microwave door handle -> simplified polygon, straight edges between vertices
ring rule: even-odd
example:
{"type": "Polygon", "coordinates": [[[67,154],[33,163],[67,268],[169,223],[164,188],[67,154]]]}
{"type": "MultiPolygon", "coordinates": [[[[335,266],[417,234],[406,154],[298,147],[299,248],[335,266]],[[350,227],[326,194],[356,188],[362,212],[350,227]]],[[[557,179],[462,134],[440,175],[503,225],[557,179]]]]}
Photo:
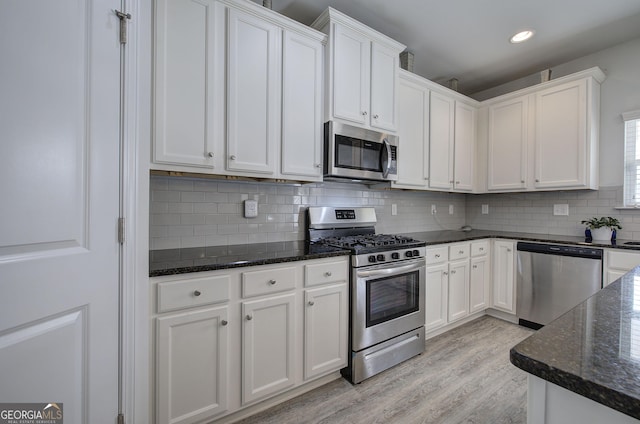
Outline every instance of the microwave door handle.
{"type": "Polygon", "coordinates": [[[391,146],[385,138],[383,141],[383,150],[381,159],[383,171],[382,175],[385,180],[388,176],[391,168],[391,159],[392,155],[391,146]]]}

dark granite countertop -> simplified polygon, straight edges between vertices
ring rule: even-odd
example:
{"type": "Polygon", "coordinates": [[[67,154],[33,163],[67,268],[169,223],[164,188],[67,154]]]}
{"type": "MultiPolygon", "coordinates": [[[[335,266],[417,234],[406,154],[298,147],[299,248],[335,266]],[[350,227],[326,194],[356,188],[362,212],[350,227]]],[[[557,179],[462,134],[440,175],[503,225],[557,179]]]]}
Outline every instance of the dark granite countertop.
{"type": "Polygon", "coordinates": [[[341,249],[310,244],[302,241],[294,242],[278,242],[241,245],[155,250],[150,251],[150,277],[216,270],[240,267],[323,258],[327,257],[348,255],[349,251],[341,249]]]}
{"type": "Polygon", "coordinates": [[[640,330],[640,310],[639,306],[640,286],[640,267],[637,267],[556,320],[547,325],[511,349],[510,358],[513,364],[529,373],[640,420],[640,330]]]}
{"type": "MultiPolygon", "coordinates": [[[[262,265],[281,262],[287,262],[326,257],[348,255],[348,251],[340,249],[309,244],[303,241],[294,241],[225,246],[156,250],[150,251],[150,277],[157,276],[206,271],[247,266],[262,265]]],[[[403,234],[425,242],[429,245],[456,242],[468,241],[487,238],[498,238],[555,243],[559,243],[636,250],[640,250],[640,246],[634,246],[624,245],[626,241],[620,240],[616,243],[605,242],[587,243],[583,237],[477,230],[466,232],[449,230],[447,231],[415,232],[403,234]]]]}

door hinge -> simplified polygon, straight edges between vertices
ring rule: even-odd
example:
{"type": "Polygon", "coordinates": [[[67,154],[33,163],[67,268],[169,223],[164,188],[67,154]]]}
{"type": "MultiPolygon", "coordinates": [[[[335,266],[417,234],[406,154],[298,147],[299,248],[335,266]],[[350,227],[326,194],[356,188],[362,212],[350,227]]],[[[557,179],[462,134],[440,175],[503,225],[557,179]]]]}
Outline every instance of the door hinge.
{"type": "Polygon", "coordinates": [[[117,419],[117,424],[125,424],[125,418],[123,414],[118,414],[117,419]]]}
{"type": "Polygon", "coordinates": [[[126,44],[127,42],[127,20],[130,20],[132,16],[131,14],[122,12],[117,10],[115,10],[116,17],[117,16],[120,20],[120,43],[122,44],[126,44]]]}
{"type": "Polygon", "coordinates": [[[118,241],[120,244],[124,244],[125,240],[125,218],[119,218],[118,221],[118,241]]]}

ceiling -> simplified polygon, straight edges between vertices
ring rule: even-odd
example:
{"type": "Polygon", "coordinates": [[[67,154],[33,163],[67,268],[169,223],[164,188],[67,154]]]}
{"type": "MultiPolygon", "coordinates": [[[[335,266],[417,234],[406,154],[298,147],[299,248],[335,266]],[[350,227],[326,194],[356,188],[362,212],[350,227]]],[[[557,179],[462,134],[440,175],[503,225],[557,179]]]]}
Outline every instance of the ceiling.
{"type": "Polygon", "coordinates": [[[348,15],[406,45],[408,50],[414,54],[414,72],[431,80],[444,84],[451,78],[457,78],[460,93],[471,94],[535,73],[640,36],[640,0],[396,0],[272,0],[272,9],[307,25],[311,24],[326,7],[330,6],[348,15]],[[531,40],[521,44],[509,44],[509,37],[522,29],[533,29],[536,33],[531,40]]]}

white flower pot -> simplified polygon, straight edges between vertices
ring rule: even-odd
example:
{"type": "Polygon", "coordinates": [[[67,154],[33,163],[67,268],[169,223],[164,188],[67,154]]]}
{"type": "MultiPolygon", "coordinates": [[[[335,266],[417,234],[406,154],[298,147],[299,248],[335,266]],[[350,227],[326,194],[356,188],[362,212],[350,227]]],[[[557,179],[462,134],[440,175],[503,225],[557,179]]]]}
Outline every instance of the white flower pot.
{"type": "Polygon", "coordinates": [[[612,236],[612,229],[607,227],[603,227],[595,229],[591,229],[592,239],[595,241],[610,241],[612,236]]]}

